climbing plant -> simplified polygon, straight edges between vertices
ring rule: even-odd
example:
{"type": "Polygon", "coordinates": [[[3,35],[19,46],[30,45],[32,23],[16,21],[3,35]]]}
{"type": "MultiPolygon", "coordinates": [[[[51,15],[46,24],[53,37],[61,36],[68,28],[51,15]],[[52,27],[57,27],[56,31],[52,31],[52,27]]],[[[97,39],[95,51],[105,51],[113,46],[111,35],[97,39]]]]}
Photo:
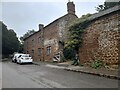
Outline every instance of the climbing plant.
{"type": "MultiPolygon", "coordinates": [[[[68,56],[66,55],[69,55],[69,52],[67,52],[71,50],[71,53],[76,54],[78,54],[79,50],[80,45],[81,46],[82,41],[83,37],[82,39],[84,31],[84,30],[87,26],[89,22],[88,17],[92,16],[90,15],[92,14],[86,14],[88,15],[84,15],[80,18],[76,20],[72,23],[69,25],[68,30],[69,28],[69,33],[70,33],[68,41],[65,42],[64,49],[63,51],[65,52],[63,53],[66,59],[68,56]]],[[[68,59],[73,59],[74,58],[75,60],[75,55],[73,55],[68,59]]]]}
{"type": "Polygon", "coordinates": [[[75,50],[72,48],[64,48],[63,52],[65,59],[70,60],[70,59],[73,60],[75,56],[75,50]]]}

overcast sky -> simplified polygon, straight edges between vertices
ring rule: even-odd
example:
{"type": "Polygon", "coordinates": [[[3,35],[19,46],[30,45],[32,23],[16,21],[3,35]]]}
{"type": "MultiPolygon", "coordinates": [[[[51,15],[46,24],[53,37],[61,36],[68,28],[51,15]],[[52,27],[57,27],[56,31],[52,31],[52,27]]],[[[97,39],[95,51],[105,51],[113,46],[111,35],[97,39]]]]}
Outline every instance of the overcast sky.
{"type": "MultiPolygon", "coordinates": [[[[67,1],[69,0],[58,2],[50,2],[49,0],[47,1],[45,0],[45,2],[14,2],[2,2],[2,18],[0,15],[0,20],[2,20],[8,27],[8,29],[12,29],[16,32],[18,37],[22,36],[26,32],[29,30],[33,29],[37,31],[38,29],[38,24],[44,24],[45,26],[56,19],[66,14],[67,14],[67,1]]],[[[104,1],[103,0],[100,2],[80,2],[73,0],[75,4],[76,8],[76,14],[79,18],[82,15],[89,13],[94,13],[96,12],[95,7],[99,5],[99,4],[103,4],[104,1]]],[[[1,2],[0,4],[0,9],[1,7],[1,2]]]]}

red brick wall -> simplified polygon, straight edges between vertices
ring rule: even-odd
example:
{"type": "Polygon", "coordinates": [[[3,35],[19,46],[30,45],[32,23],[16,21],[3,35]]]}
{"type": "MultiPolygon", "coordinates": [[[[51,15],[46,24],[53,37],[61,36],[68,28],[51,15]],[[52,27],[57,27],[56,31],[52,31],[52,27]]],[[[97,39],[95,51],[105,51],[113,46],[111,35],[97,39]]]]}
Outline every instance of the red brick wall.
{"type": "Polygon", "coordinates": [[[24,41],[24,52],[27,53],[28,53],[32,56],[33,56],[34,61],[35,60],[40,60],[41,59],[42,61],[43,55],[39,56],[38,53],[38,48],[43,48],[42,43],[40,43],[39,44],[38,39],[41,35],[41,32],[39,32],[35,34],[28,38],[24,41]],[[34,55],[33,55],[32,54],[32,50],[34,50],[34,55]],[[32,41],[33,40],[35,41],[32,41]],[[27,52],[27,51],[28,51],[29,52],[27,52]]]}
{"type": "Polygon", "coordinates": [[[56,45],[55,44],[55,40],[58,40],[58,27],[57,26],[58,22],[59,21],[55,22],[48,26],[44,29],[44,59],[45,61],[49,61],[53,59],[52,58],[54,55],[56,51],[55,52],[56,45]],[[46,50],[47,52],[46,48],[49,46],[51,46],[51,54],[49,55],[47,55],[46,50]]]}

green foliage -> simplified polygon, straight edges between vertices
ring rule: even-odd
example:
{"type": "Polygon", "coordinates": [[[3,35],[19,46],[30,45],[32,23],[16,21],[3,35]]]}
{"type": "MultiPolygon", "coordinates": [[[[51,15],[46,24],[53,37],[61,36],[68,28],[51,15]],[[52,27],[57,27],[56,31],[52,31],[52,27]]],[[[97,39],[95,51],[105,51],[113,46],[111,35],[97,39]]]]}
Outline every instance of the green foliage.
{"type": "Polygon", "coordinates": [[[0,20],[0,56],[1,58],[2,50],[2,24],[0,20]]]}
{"type": "Polygon", "coordinates": [[[64,56],[62,54],[61,56],[61,62],[65,62],[66,60],[64,56]]]}
{"type": "Polygon", "coordinates": [[[73,60],[75,57],[75,50],[71,48],[64,48],[63,53],[64,56],[66,60],[70,60],[68,59],[73,60]]]}
{"type": "Polygon", "coordinates": [[[89,14],[83,15],[79,18],[75,20],[71,23],[69,25],[69,30],[71,27],[71,30],[73,26],[73,28],[77,27],[76,28],[78,27],[78,29],[82,26],[82,27],[87,24],[85,24],[87,21],[88,17],[89,17],[93,14],[87,13],[89,14]],[[82,25],[80,25],[81,23],[82,25]]]}
{"type": "Polygon", "coordinates": [[[19,51],[19,53],[23,53],[23,44],[20,44],[19,49],[18,53],[19,51]]]}
{"type": "Polygon", "coordinates": [[[20,41],[21,39],[22,43],[24,39],[28,37],[34,33],[36,32],[33,30],[28,30],[24,35],[20,37],[20,41]]]}
{"type": "Polygon", "coordinates": [[[71,24],[70,24],[69,28],[70,36],[68,41],[66,42],[65,43],[65,48],[71,48],[75,50],[77,53],[78,51],[78,49],[80,45],[82,42],[82,35],[84,32],[84,30],[87,26],[89,21],[87,20],[89,16],[90,18],[91,14],[86,14],[88,15],[84,15],[73,23],[71,24]]]}
{"type": "Polygon", "coordinates": [[[120,5],[120,1],[116,2],[113,1],[112,3],[111,0],[106,0],[103,5],[98,5],[96,8],[97,11],[100,12],[110,8],[116,6],[116,5],[120,5]]]}
{"type": "Polygon", "coordinates": [[[89,22],[88,17],[92,16],[90,15],[92,14],[86,14],[88,15],[84,15],[80,18],[69,25],[69,29],[70,35],[69,36],[69,40],[65,42],[64,49],[63,53],[66,59],[76,60],[75,61],[75,62],[79,61],[74,58],[76,58],[75,55],[78,54],[79,50],[79,46],[80,48],[82,41],[82,36],[83,38],[82,34],[84,33],[84,30],[87,26],[89,22]]]}
{"type": "Polygon", "coordinates": [[[78,59],[74,59],[72,65],[76,65],[75,66],[79,65],[79,60],[78,59]]]}
{"type": "Polygon", "coordinates": [[[20,43],[17,37],[15,32],[13,32],[15,31],[11,29],[9,30],[8,30],[6,25],[1,22],[0,22],[2,25],[2,27],[0,31],[2,31],[2,54],[4,55],[8,55],[14,53],[12,52],[17,52],[19,48],[20,43]]]}
{"type": "Polygon", "coordinates": [[[93,62],[92,61],[91,67],[97,69],[102,65],[102,64],[101,60],[97,59],[93,62]]]}

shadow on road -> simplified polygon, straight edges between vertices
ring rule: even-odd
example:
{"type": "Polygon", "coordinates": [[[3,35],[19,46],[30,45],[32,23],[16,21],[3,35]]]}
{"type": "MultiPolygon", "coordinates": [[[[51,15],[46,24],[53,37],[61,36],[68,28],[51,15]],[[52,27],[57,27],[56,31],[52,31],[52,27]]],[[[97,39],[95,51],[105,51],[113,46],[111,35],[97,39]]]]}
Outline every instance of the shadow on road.
{"type": "MultiPolygon", "coordinates": [[[[18,65],[33,65],[33,63],[22,63],[22,64],[18,64],[18,65]]],[[[13,62],[12,62],[13,63],[13,62]]],[[[16,63],[17,64],[17,63],[16,63]]]]}

